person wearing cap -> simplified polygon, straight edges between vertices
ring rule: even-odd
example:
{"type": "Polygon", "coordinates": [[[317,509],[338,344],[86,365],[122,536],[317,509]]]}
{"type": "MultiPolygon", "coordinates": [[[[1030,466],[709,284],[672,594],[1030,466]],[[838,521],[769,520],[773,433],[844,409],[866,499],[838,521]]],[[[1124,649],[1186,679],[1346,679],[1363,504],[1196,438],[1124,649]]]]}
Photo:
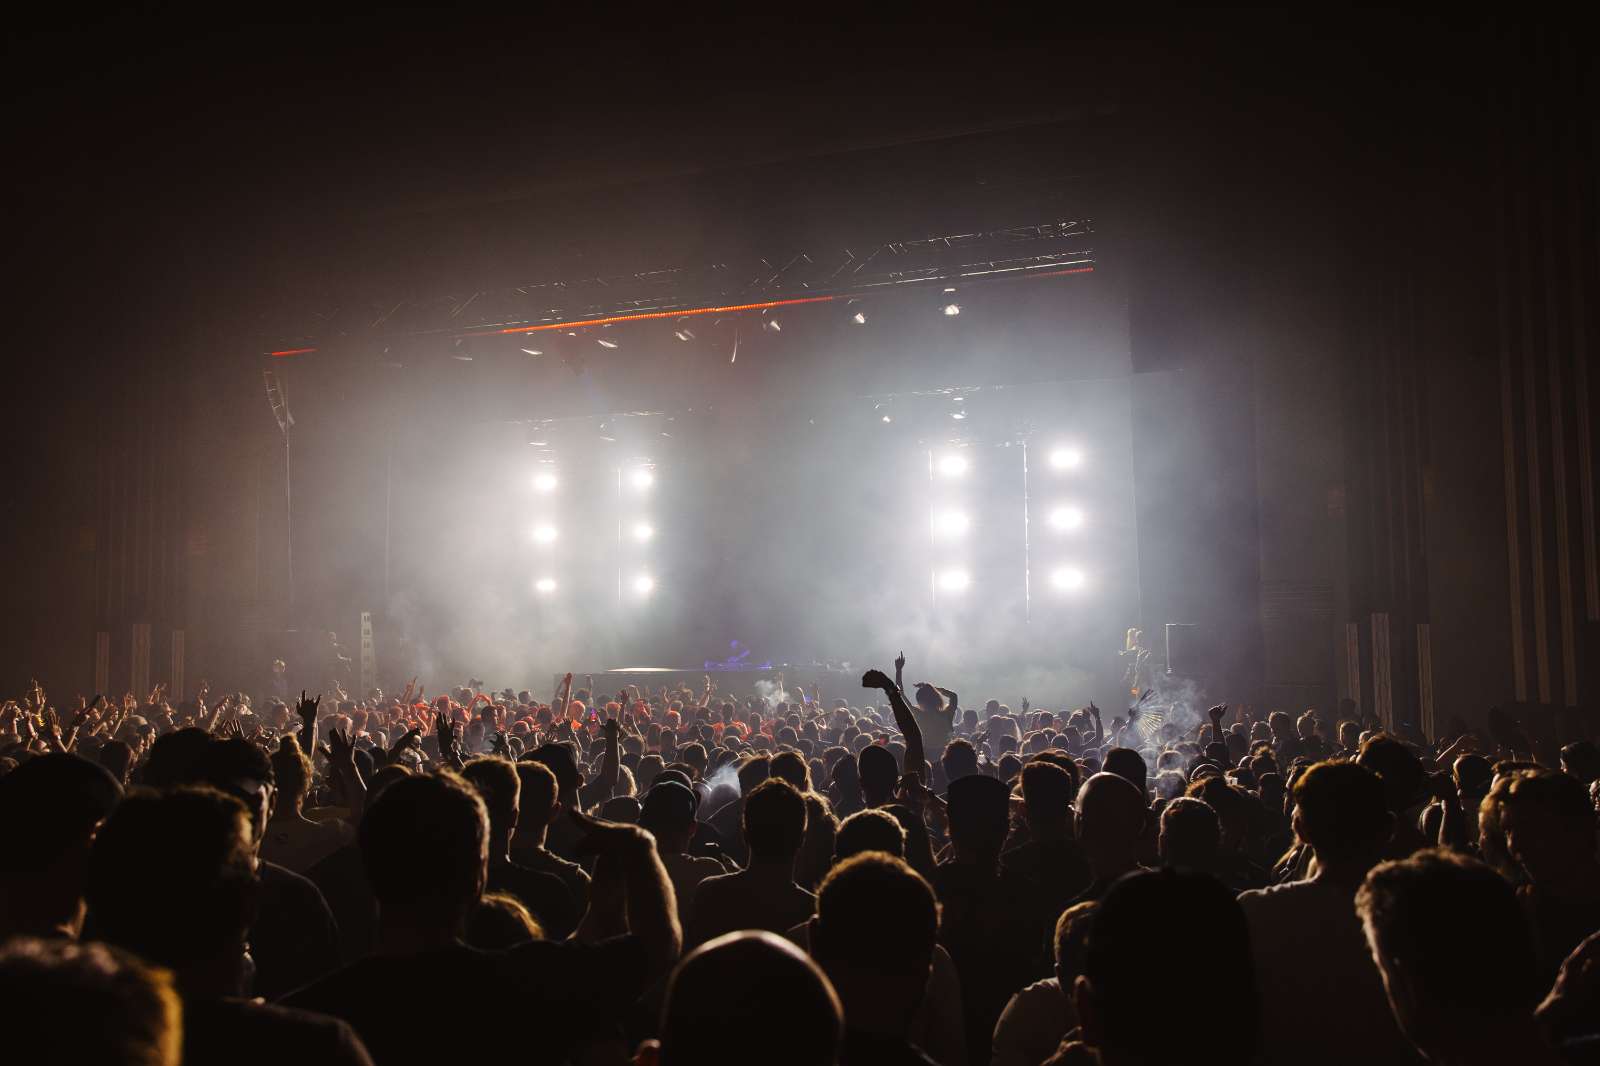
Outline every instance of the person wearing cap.
{"type": "Polygon", "coordinates": [[[645,796],[639,820],[639,825],[654,835],[658,853],[675,890],[680,922],[686,926],[691,903],[700,884],[708,878],[725,873],[724,867],[713,858],[686,854],[695,831],[695,817],[700,798],[690,787],[679,780],[681,775],[667,770],[645,796]]]}

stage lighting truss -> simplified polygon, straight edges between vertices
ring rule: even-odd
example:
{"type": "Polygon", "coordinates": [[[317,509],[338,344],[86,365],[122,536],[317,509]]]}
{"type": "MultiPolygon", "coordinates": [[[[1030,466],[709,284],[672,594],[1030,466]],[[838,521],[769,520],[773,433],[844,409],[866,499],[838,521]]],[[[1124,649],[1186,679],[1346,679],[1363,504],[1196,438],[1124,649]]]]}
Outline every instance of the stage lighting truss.
{"type": "MultiPolygon", "coordinates": [[[[290,310],[282,321],[268,325],[268,355],[282,357],[308,355],[324,349],[352,352],[376,351],[398,338],[436,339],[446,353],[468,355],[452,346],[456,339],[503,336],[525,343],[541,330],[574,332],[641,320],[663,320],[681,340],[692,339],[691,316],[762,311],[768,332],[780,328],[772,310],[792,305],[840,301],[852,323],[864,324],[867,316],[860,298],[907,288],[937,287],[937,309],[954,318],[963,308],[951,290],[981,281],[1094,272],[1094,224],[1090,219],[1056,219],[1030,225],[804,251],[781,256],[754,256],[747,262],[722,259],[699,266],[548,280],[506,288],[423,294],[376,301],[385,309],[375,317],[368,302],[307,304],[290,310]]],[[[594,341],[605,349],[618,346],[616,335],[599,334],[594,341]]]]}

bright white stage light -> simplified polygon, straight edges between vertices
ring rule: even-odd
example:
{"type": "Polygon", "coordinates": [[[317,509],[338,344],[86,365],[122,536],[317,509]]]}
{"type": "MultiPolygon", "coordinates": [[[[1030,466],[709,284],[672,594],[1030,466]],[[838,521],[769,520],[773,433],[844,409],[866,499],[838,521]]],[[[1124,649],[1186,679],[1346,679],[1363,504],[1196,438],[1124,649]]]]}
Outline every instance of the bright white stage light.
{"type": "Polygon", "coordinates": [[[881,416],[881,422],[887,424],[892,422],[892,418],[889,414],[885,414],[881,416]]]}
{"type": "Polygon", "coordinates": [[[533,483],[535,489],[542,493],[548,493],[553,491],[559,486],[559,480],[553,472],[545,471],[535,475],[533,483]]]}
{"type": "Polygon", "coordinates": [[[952,302],[943,306],[943,314],[948,317],[953,317],[961,314],[961,308],[959,304],[952,302]]]}
{"type": "Polygon", "coordinates": [[[558,537],[558,532],[555,526],[543,524],[534,528],[532,535],[535,542],[542,545],[552,544],[558,537]]]}
{"type": "Polygon", "coordinates": [[[970,526],[970,520],[967,514],[958,510],[948,510],[934,514],[932,518],[932,530],[935,536],[945,539],[955,539],[966,533],[970,526]]]}
{"type": "Polygon", "coordinates": [[[1074,469],[1081,465],[1084,457],[1081,450],[1071,447],[1060,447],[1051,452],[1049,458],[1051,466],[1057,469],[1074,469]]]}
{"type": "Polygon", "coordinates": [[[640,595],[647,595],[652,592],[655,586],[655,582],[653,578],[648,575],[639,575],[634,579],[633,586],[635,592],[640,595]]]}
{"type": "Polygon", "coordinates": [[[938,574],[938,585],[941,590],[949,592],[959,592],[965,590],[970,584],[970,575],[964,569],[950,569],[938,574]]]}
{"type": "Polygon", "coordinates": [[[1051,583],[1055,588],[1065,591],[1074,591],[1082,589],[1086,582],[1086,576],[1082,571],[1074,567],[1063,567],[1054,571],[1051,576],[1051,583]]]}
{"type": "Polygon", "coordinates": [[[1085,517],[1084,513],[1080,508],[1073,506],[1060,506],[1051,511],[1049,518],[1050,525],[1058,530],[1065,531],[1075,530],[1082,527],[1085,517]]]}
{"type": "Polygon", "coordinates": [[[597,339],[597,344],[604,348],[613,350],[619,347],[618,342],[609,338],[602,337],[597,339]]]}
{"type": "Polygon", "coordinates": [[[652,539],[655,531],[649,523],[643,522],[637,522],[632,528],[632,534],[635,540],[642,543],[652,539]]]}
{"type": "Polygon", "coordinates": [[[547,595],[555,592],[558,586],[555,579],[550,577],[544,577],[539,579],[535,583],[535,588],[538,593],[547,595]]]}
{"type": "Polygon", "coordinates": [[[630,477],[631,482],[634,487],[641,490],[649,489],[653,484],[655,479],[652,471],[647,468],[638,468],[633,471],[630,477]]]}
{"type": "Polygon", "coordinates": [[[942,457],[938,460],[937,467],[939,474],[950,477],[958,477],[966,473],[969,464],[965,457],[957,454],[950,454],[942,457]]]}
{"type": "Polygon", "coordinates": [[[851,320],[854,324],[863,325],[866,323],[866,316],[864,312],[859,310],[852,313],[851,320]]]}

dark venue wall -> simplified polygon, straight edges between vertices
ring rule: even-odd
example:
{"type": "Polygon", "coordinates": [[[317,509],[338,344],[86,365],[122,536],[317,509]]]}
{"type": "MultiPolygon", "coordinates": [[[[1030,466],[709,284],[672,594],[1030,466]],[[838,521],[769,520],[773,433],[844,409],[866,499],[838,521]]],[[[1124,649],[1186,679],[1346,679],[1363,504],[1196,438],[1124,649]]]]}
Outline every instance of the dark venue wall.
{"type": "MultiPolygon", "coordinates": [[[[1593,710],[1597,703],[1594,373],[1596,252],[1593,61],[1576,42],[1535,24],[1445,24],[1380,15],[1334,28],[1284,16],[1170,26],[1155,38],[1113,25],[1084,31],[1072,64],[1018,41],[1007,86],[942,89],[943,114],[892,104],[913,94],[864,90],[852,130],[795,107],[811,136],[738,155],[704,129],[687,133],[694,155],[657,130],[558,167],[552,152],[505,144],[449,187],[399,175],[385,203],[363,202],[360,123],[344,121],[301,156],[273,150],[298,127],[291,107],[226,165],[217,139],[175,159],[117,163],[121,191],[29,185],[16,265],[49,276],[38,306],[60,309],[21,324],[14,349],[35,354],[16,386],[36,417],[5,426],[16,476],[5,556],[22,561],[0,643],[4,677],[73,690],[90,686],[101,632],[112,689],[134,681],[135,625],[149,624],[150,681],[172,674],[172,632],[181,630],[188,688],[202,675],[253,684],[268,647],[247,633],[337,629],[348,642],[356,605],[393,599],[395,572],[446,561],[432,541],[392,537],[396,513],[410,529],[447,527],[465,513],[493,523],[496,488],[450,485],[449,459],[519,442],[520,423],[556,415],[737,405],[760,393],[786,418],[854,396],[896,392],[927,349],[872,360],[829,341],[816,376],[802,374],[799,336],[788,362],[676,365],[657,358],[646,375],[515,374],[492,353],[436,358],[400,389],[384,383],[381,353],[330,352],[282,362],[296,421],[295,602],[288,602],[281,439],[263,393],[261,351],[281,309],[429,299],[546,276],[557,263],[596,273],[725,260],[916,230],[935,217],[957,232],[1040,211],[1077,211],[1096,219],[1097,289],[1111,318],[1108,343],[1074,345],[1071,366],[1022,348],[943,362],[944,385],[1017,385],[1053,380],[1126,378],[1136,583],[1132,608],[1103,628],[1192,622],[1208,656],[1203,686],[1272,706],[1329,705],[1344,697],[1434,733],[1502,702],[1593,710]],[[96,276],[97,251],[140,248],[129,277],[96,276]],[[430,478],[394,491],[395,463],[430,478]],[[1000,111],[1011,119],[984,129],[972,116],[1000,111]]],[[[759,482],[720,456],[742,526],[708,530],[707,555],[748,540],[768,494],[777,525],[805,529],[809,500],[759,482]]],[[[726,592],[676,621],[687,648],[722,637],[726,592]]],[[[489,85],[450,148],[461,160],[495,124],[489,85]]],[[[33,118],[46,150],[67,152],[67,102],[33,118]]],[[[350,111],[394,88],[351,89],[350,111]]],[[[487,601],[477,621],[501,624],[487,601]]]]}

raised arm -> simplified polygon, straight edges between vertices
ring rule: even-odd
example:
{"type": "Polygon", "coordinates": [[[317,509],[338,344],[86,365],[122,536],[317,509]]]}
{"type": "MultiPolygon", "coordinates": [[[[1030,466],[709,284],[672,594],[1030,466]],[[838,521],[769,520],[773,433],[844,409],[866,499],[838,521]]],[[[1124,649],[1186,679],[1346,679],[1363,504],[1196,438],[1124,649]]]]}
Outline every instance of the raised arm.
{"type": "MultiPolygon", "coordinates": [[[[649,980],[667,974],[682,949],[682,931],[677,920],[675,895],[668,875],[660,860],[653,836],[638,827],[594,819],[574,809],[568,814],[586,834],[577,844],[579,853],[597,855],[595,880],[620,875],[624,885],[628,931],[638,938],[646,953],[649,980]]],[[[592,906],[579,931],[579,939],[585,939],[585,928],[597,919],[597,908],[592,906]]],[[[591,892],[591,899],[605,894],[598,883],[591,892]]]]}
{"type": "Polygon", "coordinates": [[[302,690],[302,695],[297,705],[296,712],[302,723],[299,732],[299,740],[303,751],[310,757],[317,751],[316,723],[321,699],[321,693],[313,699],[307,697],[305,690],[302,690]]]}
{"type": "Polygon", "coordinates": [[[604,789],[605,797],[609,798],[615,794],[620,777],[620,756],[619,752],[620,724],[616,719],[607,719],[602,726],[605,743],[600,772],[597,781],[604,789]]]}
{"type": "Polygon", "coordinates": [[[900,688],[881,671],[874,669],[864,673],[862,684],[864,688],[882,690],[889,700],[896,724],[906,741],[906,752],[904,773],[915,773],[925,779],[927,769],[923,735],[900,688]]]}

